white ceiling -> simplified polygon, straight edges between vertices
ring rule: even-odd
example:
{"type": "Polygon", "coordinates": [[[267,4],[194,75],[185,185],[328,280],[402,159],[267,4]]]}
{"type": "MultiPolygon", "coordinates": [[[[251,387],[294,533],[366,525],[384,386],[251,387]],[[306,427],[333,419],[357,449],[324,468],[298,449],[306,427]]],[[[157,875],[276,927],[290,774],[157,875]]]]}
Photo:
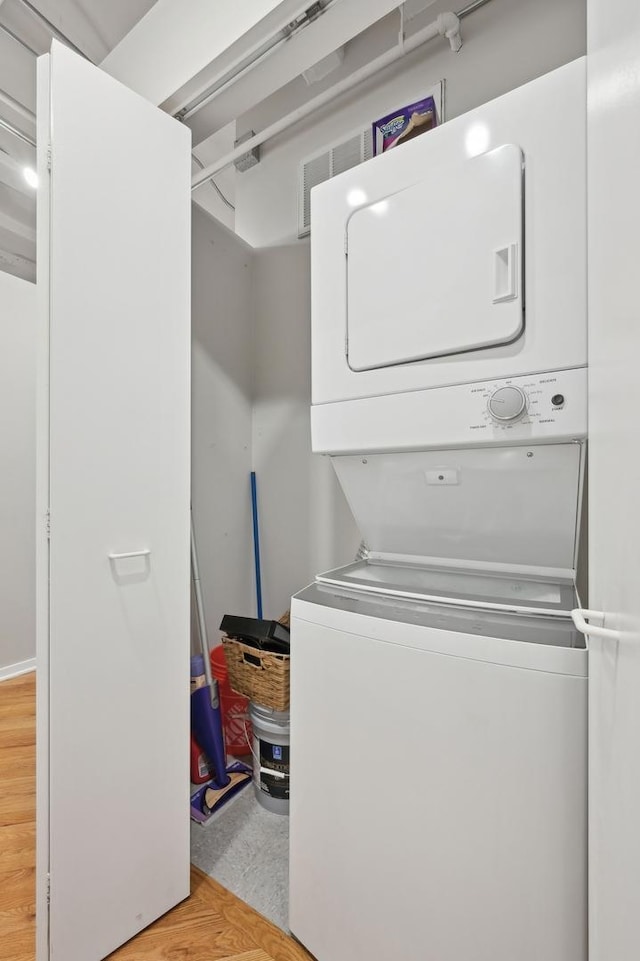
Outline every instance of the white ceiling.
{"type": "MultiPolygon", "coordinates": [[[[101,63],[107,55],[132,29],[154,5],[153,0],[0,0],[0,117],[35,141],[35,61],[38,54],[45,53],[56,30],[93,62],[101,63]],[[45,18],[45,23],[33,14],[32,6],[45,18]]],[[[35,150],[0,127],[0,267],[30,277],[35,275],[35,192],[25,186],[22,174],[25,165],[35,166],[35,150]]],[[[233,103],[226,106],[227,122],[222,122],[221,112],[203,113],[200,139],[207,140],[197,149],[200,162],[207,163],[232,149],[235,137],[235,117],[288,79],[313,63],[320,56],[309,37],[317,29],[314,22],[305,41],[308,50],[297,57],[295,66],[285,70],[283,80],[277,57],[270,60],[268,72],[276,72],[265,91],[263,73],[253,74],[243,88],[244,98],[232,97],[233,103]]],[[[199,192],[196,201],[233,228],[233,206],[236,172],[231,166],[216,177],[216,183],[205,186],[199,192]]],[[[356,33],[387,10],[394,0],[376,0],[360,7],[351,0],[343,0],[335,5],[340,17],[352,22],[350,29],[356,33]]],[[[279,0],[278,13],[281,20],[289,8],[304,10],[304,0],[279,0]]],[[[331,46],[330,18],[325,30],[330,49],[343,42],[344,37],[331,46]]],[[[436,0],[410,0],[419,7],[436,0]]],[[[214,56],[214,72],[219,66],[214,56]]]]}
{"type": "MultiPolygon", "coordinates": [[[[48,51],[55,27],[92,62],[100,62],[107,54],[153,6],[155,0],[25,0],[0,0],[0,117],[35,141],[35,70],[36,56],[48,51]],[[29,6],[36,8],[51,24],[51,29],[30,10],[29,6]]],[[[0,127],[0,268],[30,279],[35,278],[35,192],[27,186],[22,173],[23,166],[35,166],[35,149],[0,127]]]]}
{"type": "Polygon", "coordinates": [[[40,54],[49,49],[50,31],[34,16],[28,6],[35,7],[52,25],[58,29],[90,59],[95,62],[100,62],[146,13],[154,4],[155,0],[29,0],[26,4],[19,0],[4,0],[0,4],[0,21],[16,33],[40,54]]]}
{"type": "MultiPolygon", "coordinates": [[[[246,72],[242,71],[203,110],[184,120],[193,131],[195,151],[194,172],[198,164],[209,164],[232,149],[237,130],[262,129],[268,121],[289,112],[361,65],[366,60],[397,42],[399,19],[395,8],[400,0],[341,0],[325,4],[324,12],[246,72]],[[346,52],[338,72],[310,88],[300,74],[339,46],[346,52]]],[[[35,62],[38,55],[48,50],[52,36],[58,32],[93,62],[100,64],[154,5],[155,0],[0,0],[0,117],[35,141],[35,62]],[[42,16],[34,16],[33,6],[42,16]]],[[[33,279],[35,275],[35,192],[24,183],[23,168],[35,165],[35,149],[0,127],[0,267],[33,279]]],[[[196,202],[234,229],[233,205],[237,178],[235,169],[229,166],[194,196],[196,202]]],[[[405,0],[404,15],[407,35],[451,5],[451,0],[405,0]]],[[[224,57],[214,57],[206,70],[195,73],[191,85],[203,90],[217,77],[225,76],[224,57]]],[[[188,84],[162,105],[171,114],[177,110],[176,102],[189,103],[188,84]]],[[[280,0],[276,11],[281,18],[291,8],[305,10],[304,0],[280,0]]],[[[164,70],[160,56],[146,66],[150,69],[164,70]]],[[[254,37],[257,48],[276,34],[254,37]]],[[[180,13],[180,3],[190,0],[172,0],[180,13]]]]}
{"type": "MultiPolygon", "coordinates": [[[[231,152],[236,136],[251,130],[259,131],[306,104],[309,100],[336,84],[397,44],[400,25],[398,0],[338,0],[327,6],[324,13],[217,93],[210,102],[183,120],[192,130],[195,156],[206,165],[231,152]],[[302,73],[337,48],[342,48],[343,59],[337,68],[319,82],[308,85],[302,73]]],[[[464,5],[465,0],[404,0],[404,33],[409,36],[433,20],[440,12],[464,5]]],[[[236,225],[235,216],[216,195],[214,187],[204,186],[193,193],[194,200],[233,230],[236,225]]],[[[233,202],[242,188],[243,173],[237,174],[232,166],[216,174],[215,182],[233,202]]],[[[221,72],[219,62],[215,61],[185,88],[206,87],[206,76],[221,72]]],[[[191,98],[181,91],[163,106],[171,112],[194,98],[195,90],[191,88],[191,98]]]]}

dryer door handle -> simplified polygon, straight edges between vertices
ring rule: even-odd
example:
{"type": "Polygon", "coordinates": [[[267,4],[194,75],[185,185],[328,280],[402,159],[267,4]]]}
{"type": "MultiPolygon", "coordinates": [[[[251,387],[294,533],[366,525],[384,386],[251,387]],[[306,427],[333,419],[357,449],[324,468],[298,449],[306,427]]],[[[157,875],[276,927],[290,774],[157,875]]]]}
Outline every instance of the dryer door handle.
{"type": "Polygon", "coordinates": [[[605,616],[604,612],[600,612],[586,609],[575,609],[571,611],[571,617],[576,628],[584,635],[598,637],[615,641],[619,641],[621,636],[619,631],[588,623],[587,619],[595,619],[604,622],[605,616]]]}
{"type": "Polygon", "coordinates": [[[517,258],[518,246],[515,242],[494,251],[494,292],[493,303],[495,304],[516,299],[517,295],[517,258]]]}

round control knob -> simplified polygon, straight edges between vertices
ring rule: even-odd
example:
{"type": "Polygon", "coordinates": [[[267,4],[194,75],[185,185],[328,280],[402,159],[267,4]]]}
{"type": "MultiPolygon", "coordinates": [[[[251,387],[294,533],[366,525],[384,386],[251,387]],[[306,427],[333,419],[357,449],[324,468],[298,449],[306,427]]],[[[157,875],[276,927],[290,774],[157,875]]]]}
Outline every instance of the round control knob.
{"type": "Polygon", "coordinates": [[[492,417],[499,421],[511,421],[515,420],[525,413],[527,408],[527,399],[525,394],[520,388],[513,386],[507,386],[496,389],[491,395],[488,404],[489,411],[492,417]]]}

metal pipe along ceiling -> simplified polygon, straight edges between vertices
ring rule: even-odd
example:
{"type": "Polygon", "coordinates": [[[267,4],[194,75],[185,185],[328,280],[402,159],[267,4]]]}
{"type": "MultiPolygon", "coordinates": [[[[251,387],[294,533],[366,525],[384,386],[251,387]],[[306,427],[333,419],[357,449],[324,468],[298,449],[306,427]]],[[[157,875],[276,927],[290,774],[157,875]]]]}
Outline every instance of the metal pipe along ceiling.
{"type": "MultiPolygon", "coordinates": [[[[210,181],[211,185],[226,206],[233,211],[235,211],[235,206],[229,201],[213,178],[211,178],[210,181]]],[[[196,155],[192,153],[192,159],[197,164],[200,169],[204,169],[204,164],[196,155]]]]}
{"type": "Polygon", "coordinates": [[[11,110],[30,123],[35,125],[36,121],[36,116],[34,112],[30,110],[6,92],[0,89],[0,103],[3,103],[8,106],[11,110]]]}
{"type": "Polygon", "coordinates": [[[8,122],[1,118],[0,119],[0,128],[5,130],[23,142],[35,148],[36,146],[36,141],[28,136],[8,122]]]}
{"type": "Polygon", "coordinates": [[[322,4],[315,4],[316,9],[311,16],[289,25],[271,37],[250,55],[221,77],[210,87],[198,95],[189,103],[175,114],[177,118],[185,122],[210,103],[225,90],[248,73],[309,25],[314,22],[332,7],[337,0],[322,0],[322,4]]]}
{"type": "Polygon", "coordinates": [[[237,148],[205,167],[198,173],[193,176],[191,186],[192,191],[229,166],[242,155],[273,138],[328,104],[353,88],[374,76],[387,67],[430,40],[438,36],[448,36],[452,45],[452,49],[456,49],[448,25],[451,17],[455,15],[460,20],[487,4],[491,0],[473,0],[455,14],[442,14],[433,22],[400,44],[394,47],[308,102],[245,141],[237,148]]]}
{"type": "MultiPolygon", "coordinates": [[[[15,113],[31,124],[35,124],[36,119],[35,114],[4,91],[0,89],[0,103],[4,103],[15,113]]],[[[35,147],[35,140],[5,119],[0,116],[0,127],[19,139],[28,144],[35,147]]]]}

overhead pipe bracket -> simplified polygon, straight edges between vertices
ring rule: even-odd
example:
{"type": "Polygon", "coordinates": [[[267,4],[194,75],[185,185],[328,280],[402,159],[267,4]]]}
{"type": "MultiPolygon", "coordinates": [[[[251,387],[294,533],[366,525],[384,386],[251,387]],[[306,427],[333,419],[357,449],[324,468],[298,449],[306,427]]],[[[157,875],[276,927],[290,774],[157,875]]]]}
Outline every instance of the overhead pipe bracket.
{"type": "Polygon", "coordinates": [[[448,40],[452,51],[457,53],[462,48],[461,25],[460,19],[454,12],[445,12],[438,15],[436,22],[439,34],[448,40]]]}

